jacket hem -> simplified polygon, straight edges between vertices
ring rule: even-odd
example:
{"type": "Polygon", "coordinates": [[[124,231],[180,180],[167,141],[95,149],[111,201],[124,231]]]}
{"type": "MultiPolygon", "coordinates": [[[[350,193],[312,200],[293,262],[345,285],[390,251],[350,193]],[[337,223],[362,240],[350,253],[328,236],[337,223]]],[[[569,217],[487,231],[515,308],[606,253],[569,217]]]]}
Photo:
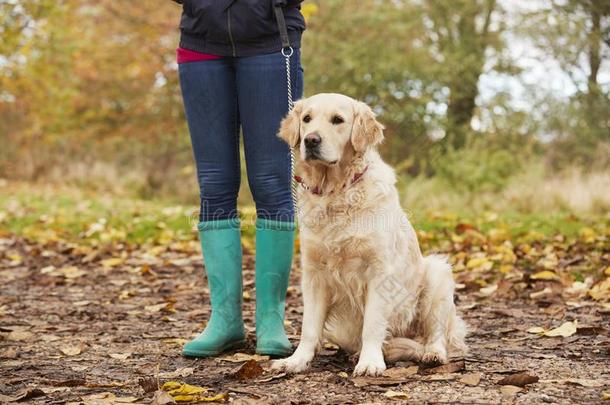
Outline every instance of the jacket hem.
{"type": "MultiPolygon", "coordinates": [[[[233,50],[231,44],[211,41],[202,36],[182,31],[180,41],[180,47],[202,53],[227,57],[233,57],[233,50]]],[[[235,57],[245,57],[278,52],[283,48],[279,34],[264,38],[260,38],[251,42],[235,42],[235,57]]],[[[291,30],[289,35],[291,46],[296,49],[300,48],[301,42],[302,31],[297,31],[291,30]]]]}

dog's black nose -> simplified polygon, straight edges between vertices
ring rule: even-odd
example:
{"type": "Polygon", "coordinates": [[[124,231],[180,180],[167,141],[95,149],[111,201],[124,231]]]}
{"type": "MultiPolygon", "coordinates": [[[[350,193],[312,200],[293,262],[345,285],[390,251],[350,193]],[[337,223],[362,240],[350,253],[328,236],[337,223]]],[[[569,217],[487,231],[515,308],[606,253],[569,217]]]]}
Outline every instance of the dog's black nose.
{"type": "Polygon", "coordinates": [[[304,142],[306,147],[309,148],[313,148],[318,146],[321,142],[321,137],[316,133],[310,133],[305,136],[304,142]]]}

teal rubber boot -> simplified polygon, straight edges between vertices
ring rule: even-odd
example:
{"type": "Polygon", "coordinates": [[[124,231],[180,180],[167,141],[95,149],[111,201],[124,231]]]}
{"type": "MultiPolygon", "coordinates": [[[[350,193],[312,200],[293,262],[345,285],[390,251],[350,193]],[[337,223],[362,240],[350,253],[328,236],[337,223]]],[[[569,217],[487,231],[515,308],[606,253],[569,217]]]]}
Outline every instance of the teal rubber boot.
{"type": "Polygon", "coordinates": [[[291,222],[282,222],[258,218],[256,224],[256,332],[257,338],[256,353],[273,357],[284,357],[292,353],[292,346],[286,335],[284,327],[285,299],[288,286],[294,247],[295,224],[291,222]]]}
{"type": "Polygon", "coordinates": [[[242,314],[242,254],[240,232],[240,224],[238,219],[228,219],[224,220],[201,222],[198,227],[210,292],[211,308],[211,316],[203,332],[184,346],[182,355],[194,357],[209,357],[218,355],[224,351],[243,347],[246,343],[244,325],[242,314]]]}

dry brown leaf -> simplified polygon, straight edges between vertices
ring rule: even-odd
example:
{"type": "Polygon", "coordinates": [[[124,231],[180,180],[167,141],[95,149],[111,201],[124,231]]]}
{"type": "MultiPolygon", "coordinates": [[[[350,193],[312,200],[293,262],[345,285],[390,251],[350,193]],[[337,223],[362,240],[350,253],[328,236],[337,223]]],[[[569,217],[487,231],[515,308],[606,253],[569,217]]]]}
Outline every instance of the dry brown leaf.
{"type": "Polygon", "coordinates": [[[525,372],[521,372],[507,376],[498,382],[499,385],[506,385],[513,386],[522,387],[526,385],[535,383],[539,381],[539,378],[536,376],[530,375],[525,372]]]}
{"type": "Polygon", "coordinates": [[[251,359],[246,362],[240,366],[236,370],[231,373],[232,377],[241,380],[247,380],[255,378],[263,374],[264,370],[256,361],[251,359]]]}
{"type": "Polygon", "coordinates": [[[561,379],[541,380],[540,383],[554,383],[567,384],[578,385],[583,387],[594,388],[602,387],[608,384],[606,380],[585,379],[573,378],[568,378],[566,379],[561,379]]]}
{"type": "Polygon", "coordinates": [[[437,374],[454,373],[465,369],[465,360],[460,360],[435,367],[422,369],[418,372],[423,375],[437,374]]]}
{"type": "Polygon", "coordinates": [[[394,367],[386,369],[383,373],[383,376],[391,378],[406,378],[418,373],[419,367],[417,366],[411,366],[409,367],[394,367]]]}
{"type": "Polygon", "coordinates": [[[466,385],[473,386],[477,386],[479,383],[481,379],[482,375],[481,373],[471,373],[469,374],[465,374],[460,380],[460,382],[466,385]]]}
{"type": "Polygon", "coordinates": [[[12,396],[0,395],[0,403],[14,402],[23,401],[34,398],[46,395],[44,391],[40,389],[36,388],[27,388],[20,391],[16,394],[12,396]]]}

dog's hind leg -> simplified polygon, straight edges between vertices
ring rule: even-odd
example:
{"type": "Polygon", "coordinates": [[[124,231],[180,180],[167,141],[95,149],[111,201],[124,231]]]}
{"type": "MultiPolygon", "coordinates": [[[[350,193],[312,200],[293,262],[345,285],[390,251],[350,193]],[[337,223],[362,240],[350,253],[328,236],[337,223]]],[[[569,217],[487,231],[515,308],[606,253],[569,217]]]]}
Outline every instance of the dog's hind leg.
{"type": "Polygon", "coordinates": [[[421,316],[425,346],[421,361],[425,363],[447,363],[449,358],[451,345],[465,347],[463,341],[465,334],[465,326],[462,320],[457,316],[455,305],[453,301],[454,285],[451,267],[441,256],[429,256],[424,259],[426,268],[426,285],[420,302],[421,316]]]}

